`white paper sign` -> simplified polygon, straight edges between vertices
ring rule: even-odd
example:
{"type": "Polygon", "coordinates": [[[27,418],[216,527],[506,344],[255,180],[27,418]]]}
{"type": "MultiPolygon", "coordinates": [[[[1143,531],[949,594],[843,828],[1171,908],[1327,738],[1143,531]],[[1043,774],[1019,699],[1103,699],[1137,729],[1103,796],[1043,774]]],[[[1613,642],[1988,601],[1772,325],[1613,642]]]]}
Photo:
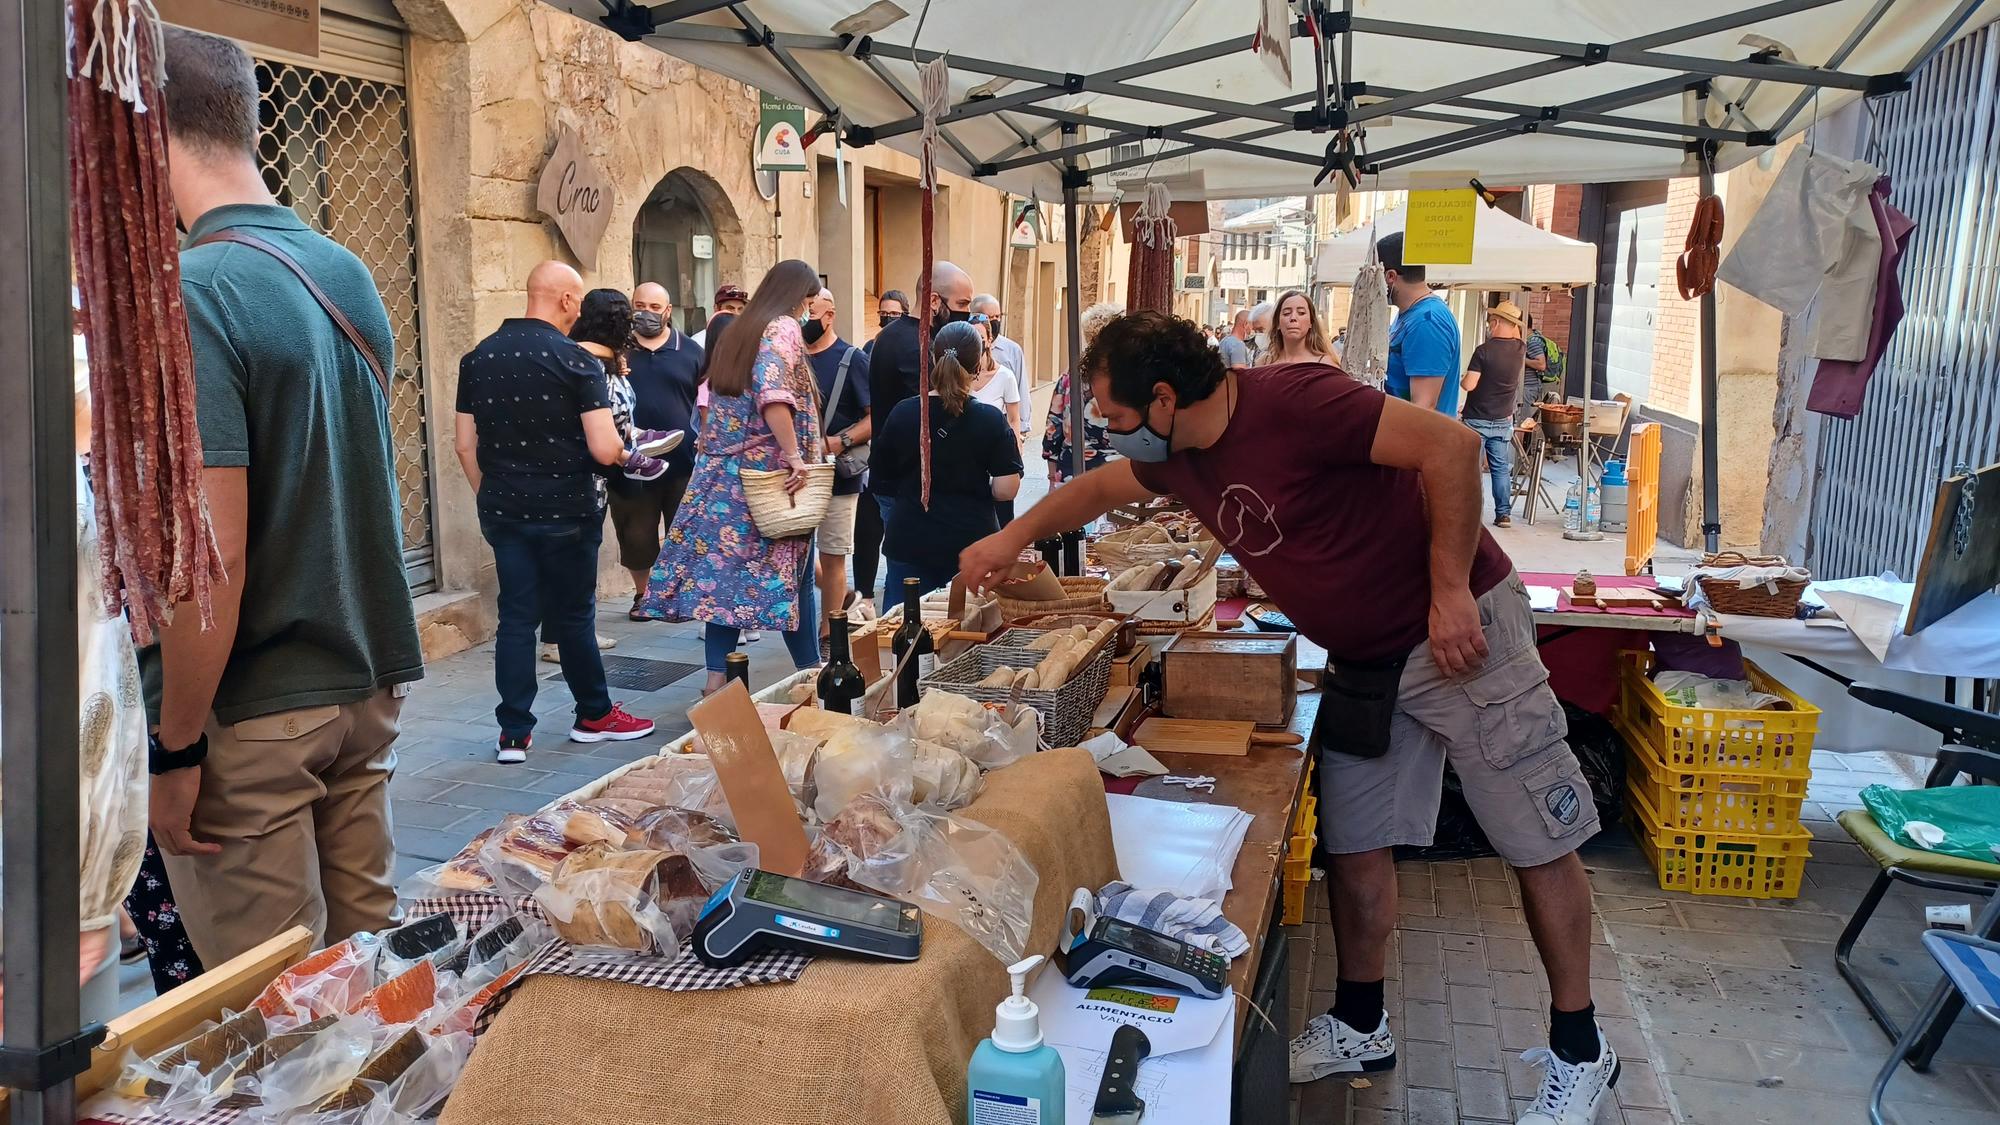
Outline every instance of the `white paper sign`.
{"type": "Polygon", "coordinates": [[[1291,13],[1289,0],[1261,0],[1261,12],[1254,49],[1265,62],[1271,72],[1287,90],[1291,89],[1293,79],[1290,47],[1291,25],[1291,13]]]}

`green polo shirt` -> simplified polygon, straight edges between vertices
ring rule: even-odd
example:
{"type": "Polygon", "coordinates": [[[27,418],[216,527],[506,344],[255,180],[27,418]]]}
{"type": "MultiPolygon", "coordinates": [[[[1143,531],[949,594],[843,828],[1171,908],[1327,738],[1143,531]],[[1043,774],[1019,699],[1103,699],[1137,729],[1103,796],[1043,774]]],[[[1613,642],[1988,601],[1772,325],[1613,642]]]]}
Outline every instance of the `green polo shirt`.
{"type": "MultiPolygon", "coordinates": [[[[226,724],[273,713],[364,699],[382,688],[422,677],[422,656],[402,554],[401,511],[387,403],[368,363],[296,277],[277,260],[254,248],[225,242],[183,251],[179,259],[197,383],[197,416],[206,466],[247,468],[247,558],[236,643],[214,699],[215,717],[226,724]]],[[[396,353],[389,319],[368,268],[348,250],[309,229],[291,210],[278,206],[230,205],[203,214],[189,233],[190,243],[218,229],[239,228],[286,250],[345,314],[392,372],[396,353]]],[[[157,716],[160,682],[158,649],[141,654],[150,711],[157,716]]]]}

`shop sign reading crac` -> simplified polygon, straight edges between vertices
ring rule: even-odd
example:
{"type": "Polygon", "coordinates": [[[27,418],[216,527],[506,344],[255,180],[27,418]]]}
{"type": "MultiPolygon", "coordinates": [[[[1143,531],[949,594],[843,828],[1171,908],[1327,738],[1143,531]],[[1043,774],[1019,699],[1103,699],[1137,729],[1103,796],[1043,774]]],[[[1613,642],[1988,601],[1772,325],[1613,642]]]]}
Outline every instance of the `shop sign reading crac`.
{"type": "Polygon", "coordinates": [[[573,128],[563,126],[555,150],[546,163],[538,185],[537,208],[554,221],[579,263],[586,269],[595,269],[596,257],[614,205],[614,190],[610,179],[587,157],[573,128]]]}

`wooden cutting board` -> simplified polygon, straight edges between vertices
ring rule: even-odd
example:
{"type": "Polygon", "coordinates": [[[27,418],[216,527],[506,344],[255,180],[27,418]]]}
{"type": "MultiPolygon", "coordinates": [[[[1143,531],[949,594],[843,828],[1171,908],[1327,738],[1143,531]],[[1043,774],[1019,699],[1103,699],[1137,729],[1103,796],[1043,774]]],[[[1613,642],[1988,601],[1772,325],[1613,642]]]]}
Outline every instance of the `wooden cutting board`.
{"type": "Polygon", "coordinates": [[[1255,726],[1248,721],[1189,720],[1155,717],[1144,720],[1135,731],[1132,742],[1154,753],[1189,753],[1234,756],[1247,755],[1255,726]]]}
{"type": "Polygon", "coordinates": [[[741,838],[759,846],[759,868],[796,877],[802,872],[808,851],[808,840],[790,791],[757,708],[742,682],[732,680],[726,687],[693,706],[687,714],[707,748],[741,838]]]}

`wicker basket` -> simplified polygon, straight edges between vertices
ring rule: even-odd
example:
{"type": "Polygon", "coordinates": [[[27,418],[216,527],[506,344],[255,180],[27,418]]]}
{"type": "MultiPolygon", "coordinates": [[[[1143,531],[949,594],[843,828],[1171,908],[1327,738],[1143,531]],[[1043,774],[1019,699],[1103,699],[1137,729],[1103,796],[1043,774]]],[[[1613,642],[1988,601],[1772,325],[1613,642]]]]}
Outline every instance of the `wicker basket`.
{"type": "MultiPolygon", "coordinates": [[[[1021,703],[1035,708],[1042,717],[1042,738],[1050,747],[1074,746],[1083,738],[1108,689],[1112,646],[1101,645],[1094,656],[1064,684],[1052,690],[1032,689],[1021,692],[1021,703]]],[[[925,689],[939,688],[986,703],[1005,704],[1013,698],[1013,688],[975,686],[999,667],[1032,668],[1047,654],[1036,650],[989,644],[979,645],[938,668],[921,683],[925,689]]]]}
{"type": "Polygon", "coordinates": [[[836,467],[831,463],[807,465],[808,482],[795,494],[788,494],[784,489],[790,474],[787,470],[739,470],[739,476],[753,522],[759,534],[767,539],[782,539],[810,535],[823,522],[830,505],[836,467]]]}
{"type": "MultiPolygon", "coordinates": [[[[1807,579],[1783,579],[1746,588],[1741,587],[1732,579],[1699,576],[1697,580],[1708,603],[1718,613],[1788,619],[1796,617],[1801,596],[1809,584],[1807,579]]],[[[1787,561],[1780,556],[1747,556],[1739,552],[1730,551],[1705,556],[1699,565],[1703,567],[1766,566],[1788,566],[1787,561]]]]}
{"type": "Polygon", "coordinates": [[[1073,576],[1059,578],[1067,596],[1059,599],[1023,600],[1000,595],[998,599],[1002,620],[1012,623],[1031,617],[1039,617],[1054,613],[1086,613],[1109,614],[1109,602],[1105,595],[1108,579],[1098,577],[1073,576]]]}
{"type": "Polygon", "coordinates": [[[1112,532],[1090,542],[1089,547],[1094,559],[1115,574],[1135,565],[1148,564],[1182,557],[1190,552],[1203,553],[1210,545],[1210,541],[1184,542],[1176,539],[1164,528],[1148,523],[1112,532]]]}
{"type": "Polygon", "coordinates": [[[1139,635],[1145,637],[1172,636],[1191,631],[1215,631],[1215,620],[1212,608],[1200,620],[1188,622],[1158,620],[1136,619],[1139,635]]]}

